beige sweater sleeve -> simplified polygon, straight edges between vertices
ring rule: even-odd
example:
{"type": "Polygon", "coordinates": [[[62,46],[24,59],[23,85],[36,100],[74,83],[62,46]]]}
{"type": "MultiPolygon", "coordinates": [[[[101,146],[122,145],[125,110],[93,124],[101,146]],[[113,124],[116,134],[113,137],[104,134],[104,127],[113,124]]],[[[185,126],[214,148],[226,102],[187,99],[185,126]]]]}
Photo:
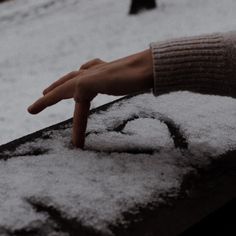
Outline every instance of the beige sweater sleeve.
{"type": "Polygon", "coordinates": [[[179,39],[153,43],[150,45],[153,57],[154,85],[153,91],[154,95],[158,95],[172,91],[185,90],[202,93],[236,97],[236,30],[235,32],[219,33],[194,37],[179,38],[179,39]]]}

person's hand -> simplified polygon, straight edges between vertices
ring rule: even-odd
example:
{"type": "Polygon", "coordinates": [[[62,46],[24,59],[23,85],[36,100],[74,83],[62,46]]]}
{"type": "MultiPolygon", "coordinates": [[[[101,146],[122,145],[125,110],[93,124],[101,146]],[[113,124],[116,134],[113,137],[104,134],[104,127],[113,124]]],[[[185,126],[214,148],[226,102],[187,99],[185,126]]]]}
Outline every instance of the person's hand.
{"type": "MultiPolygon", "coordinates": [[[[153,87],[153,80],[152,57],[150,50],[146,50],[139,53],[123,58],[110,62],[105,62],[99,59],[95,59],[82,65],[79,71],[73,71],[59,79],[43,91],[44,96],[40,98],[27,109],[32,114],[37,114],[47,107],[55,104],[64,99],[74,98],[74,99],[77,104],[74,114],[74,123],[73,127],[80,127],[79,121],[80,123],[79,117],[83,117],[84,114],[88,113],[89,105],[90,101],[99,93],[111,95],[124,95],[148,89],[153,87]],[[77,111],[79,111],[79,115],[77,111]]],[[[75,128],[73,128],[73,140],[84,140],[84,137],[79,138],[76,134],[75,128]]],[[[87,117],[83,120],[81,128],[85,133],[87,117]]],[[[73,143],[78,146],[74,141],[73,143]]]]}

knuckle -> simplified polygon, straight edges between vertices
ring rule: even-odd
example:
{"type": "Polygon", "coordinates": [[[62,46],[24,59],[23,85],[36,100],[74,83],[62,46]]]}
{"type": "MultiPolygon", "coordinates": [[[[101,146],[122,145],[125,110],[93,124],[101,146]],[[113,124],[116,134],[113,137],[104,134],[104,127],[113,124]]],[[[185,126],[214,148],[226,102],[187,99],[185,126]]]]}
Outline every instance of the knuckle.
{"type": "Polygon", "coordinates": [[[70,73],[71,76],[76,76],[78,72],[79,71],[73,71],[71,72],[70,73]]]}
{"type": "Polygon", "coordinates": [[[84,89],[86,85],[87,84],[83,81],[85,80],[80,79],[77,79],[76,82],[76,89],[79,90],[84,89]]]}
{"type": "Polygon", "coordinates": [[[99,63],[103,61],[99,58],[95,58],[93,61],[96,63],[99,63]]]}
{"type": "Polygon", "coordinates": [[[95,58],[81,65],[80,69],[86,69],[94,65],[95,65],[99,64],[103,62],[100,58],[95,58]]]}
{"type": "Polygon", "coordinates": [[[86,63],[85,63],[81,65],[79,69],[85,69],[86,65],[86,63]]]}

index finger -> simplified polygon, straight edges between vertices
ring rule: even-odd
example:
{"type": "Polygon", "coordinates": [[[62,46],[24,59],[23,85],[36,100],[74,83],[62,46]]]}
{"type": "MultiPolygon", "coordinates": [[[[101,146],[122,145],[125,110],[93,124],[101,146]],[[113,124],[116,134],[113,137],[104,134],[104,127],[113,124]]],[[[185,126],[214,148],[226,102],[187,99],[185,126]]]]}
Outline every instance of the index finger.
{"type": "Polygon", "coordinates": [[[75,103],[75,106],[73,119],[72,138],[72,142],[75,147],[83,149],[85,141],[85,135],[87,123],[88,115],[89,115],[90,103],[89,101],[84,101],[86,102],[75,103]]]}
{"type": "Polygon", "coordinates": [[[75,84],[75,80],[70,80],[68,81],[62,85],[59,86],[39,99],[35,102],[29,107],[28,106],[28,111],[32,114],[36,114],[40,112],[46,108],[47,107],[55,104],[60,101],[64,99],[72,98],[73,94],[74,94],[75,84]]]}
{"type": "Polygon", "coordinates": [[[74,77],[79,75],[80,73],[81,75],[81,71],[73,71],[69,73],[60,78],[56,81],[54,82],[43,91],[43,95],[45,95],[57,87],[61,85],[69,80],[74,78],[74,77]]]}

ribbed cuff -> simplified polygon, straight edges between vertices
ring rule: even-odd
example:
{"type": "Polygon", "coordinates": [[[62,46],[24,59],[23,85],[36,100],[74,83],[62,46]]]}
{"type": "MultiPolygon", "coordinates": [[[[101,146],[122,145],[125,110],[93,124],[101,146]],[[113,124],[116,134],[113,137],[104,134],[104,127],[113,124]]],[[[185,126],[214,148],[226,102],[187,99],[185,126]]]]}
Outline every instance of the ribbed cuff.
{"type": "Polygon", "coordinates": [[[196,92],[202,92],[211,93],[210,90],[215,91],[220,90],[223,83],[225,83],[226,67],[226,51],[222,34],[213,34],[209,35],[206,35],[194,37],[188,37],[156,43],[151,43],[150,46],[152,52],[153,60],[154,87],[153,92],[156,96],[161,94],[179,90],[188,90],[196,92]]]}

